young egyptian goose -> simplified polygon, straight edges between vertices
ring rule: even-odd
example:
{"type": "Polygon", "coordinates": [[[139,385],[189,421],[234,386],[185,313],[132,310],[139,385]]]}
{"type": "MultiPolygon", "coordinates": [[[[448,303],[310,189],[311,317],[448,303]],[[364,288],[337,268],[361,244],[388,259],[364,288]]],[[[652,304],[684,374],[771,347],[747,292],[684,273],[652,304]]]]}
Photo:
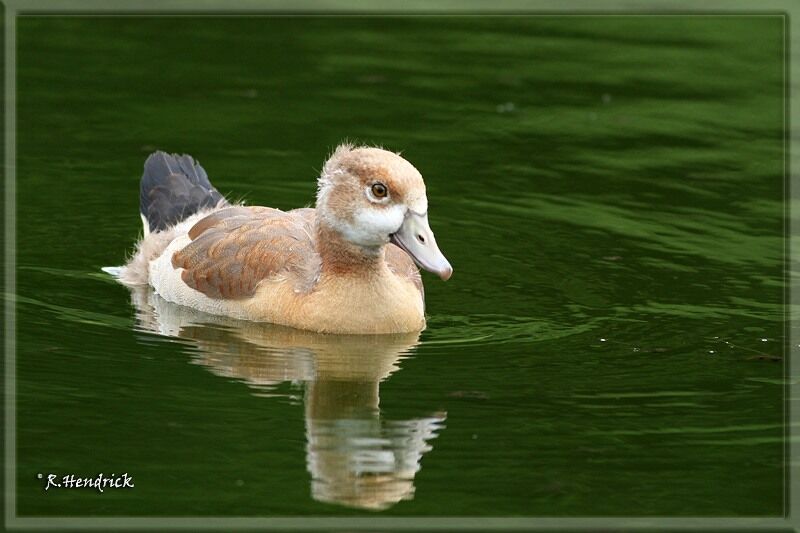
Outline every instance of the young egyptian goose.
{"type": "Polygon", "coordinates": [[[146,231],[133,257],[119,273],[119,280],[128,285],[150,285],[163,299],[213,314],[273,323],[325,333],[371,334],[419,331],[425,328],[423,284],[415,264],[448,280],[453,269],[439,249],[427,219],[428,206],[424,181],[416,168],[400,156],[383,149],[346,145],[339,146],[325,163],[319,179],[316,207],[283,212],[278,209],[229,204],[211,184],[203,168],[189,156],[173,156],[157,151],[147,159],[140,192],[141,212],[146,231]]]}

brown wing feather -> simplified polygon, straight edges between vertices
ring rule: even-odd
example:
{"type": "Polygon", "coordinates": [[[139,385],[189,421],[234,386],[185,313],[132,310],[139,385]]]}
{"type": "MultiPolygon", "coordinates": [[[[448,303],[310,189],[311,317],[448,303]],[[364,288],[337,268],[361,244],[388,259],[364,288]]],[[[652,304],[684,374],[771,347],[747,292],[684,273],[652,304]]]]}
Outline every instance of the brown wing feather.
{"type": "Polygon", "coordinates": [[[212,298],[239,299],[253,296],[259,283],[264,279],[286,274],[301,290],[311,283],[319,270],[320,261],[312,240],[314,216],[314,209],[300,209],[287,212],[264,207],[249,207],[237,206],[217,211],[197,222],[190,230],[188,234],[192,242],[172,256],[173,267],[184,269],[180,276],[186,284],[212,298]]]}

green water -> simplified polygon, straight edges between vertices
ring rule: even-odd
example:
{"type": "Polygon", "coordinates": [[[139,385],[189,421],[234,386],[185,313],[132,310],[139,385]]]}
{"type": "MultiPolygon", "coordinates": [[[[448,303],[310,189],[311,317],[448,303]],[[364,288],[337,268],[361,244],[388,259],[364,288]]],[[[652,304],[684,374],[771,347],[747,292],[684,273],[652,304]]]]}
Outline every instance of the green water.
{"type": "Polygon", "coordinates": [[[541,516],[642,515],[778,515],[783,512],[784,384],[783,21],[775,17],[720,17],[65,18],[24,17],[18,21],[17,150],[17,510],[21,516],[347,515],[351,514],[541,516]],[[140,231],[137,187],[144,158],[155,148],[196,155],[223,194],[285,209],[313,203],[316,173],[328,151],[345,137],[400,150],[427,178],[431,226],[456,272],[448,283],[424,274],[429,325],[420,337],[330,338],[191,315],[146,293],[131,294],[99,269],[121,264],[140,231]],[[44,490],[37,473],[95,475],[100,472],[133,475],[134,490],[44,490]]]}

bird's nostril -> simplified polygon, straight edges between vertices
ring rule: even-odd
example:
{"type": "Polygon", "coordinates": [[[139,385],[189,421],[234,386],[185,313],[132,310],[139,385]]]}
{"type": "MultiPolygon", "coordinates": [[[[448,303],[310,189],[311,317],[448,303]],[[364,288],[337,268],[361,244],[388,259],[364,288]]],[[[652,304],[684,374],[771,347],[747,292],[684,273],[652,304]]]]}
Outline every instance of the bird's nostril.
{"type": "Polygon", "coordinates": [[[420,234],[418,234],[417,237],[420,243],[424,244],[425,242],[425,241],[424,237],[420,234]]]}

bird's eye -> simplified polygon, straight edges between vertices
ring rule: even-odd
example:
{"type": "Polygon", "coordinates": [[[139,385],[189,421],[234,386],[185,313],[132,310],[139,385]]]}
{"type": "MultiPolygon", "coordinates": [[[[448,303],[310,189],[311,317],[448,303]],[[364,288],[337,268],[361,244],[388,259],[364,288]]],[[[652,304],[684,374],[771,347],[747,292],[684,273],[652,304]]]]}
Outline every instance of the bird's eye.
{"type": "Polygon", "coordinates": [[[371,190],[374,197],[380,199],[385,198],[388,194],[388,190],[386,186],[382,183],[379,182],[372,185],[371,190]]]}

